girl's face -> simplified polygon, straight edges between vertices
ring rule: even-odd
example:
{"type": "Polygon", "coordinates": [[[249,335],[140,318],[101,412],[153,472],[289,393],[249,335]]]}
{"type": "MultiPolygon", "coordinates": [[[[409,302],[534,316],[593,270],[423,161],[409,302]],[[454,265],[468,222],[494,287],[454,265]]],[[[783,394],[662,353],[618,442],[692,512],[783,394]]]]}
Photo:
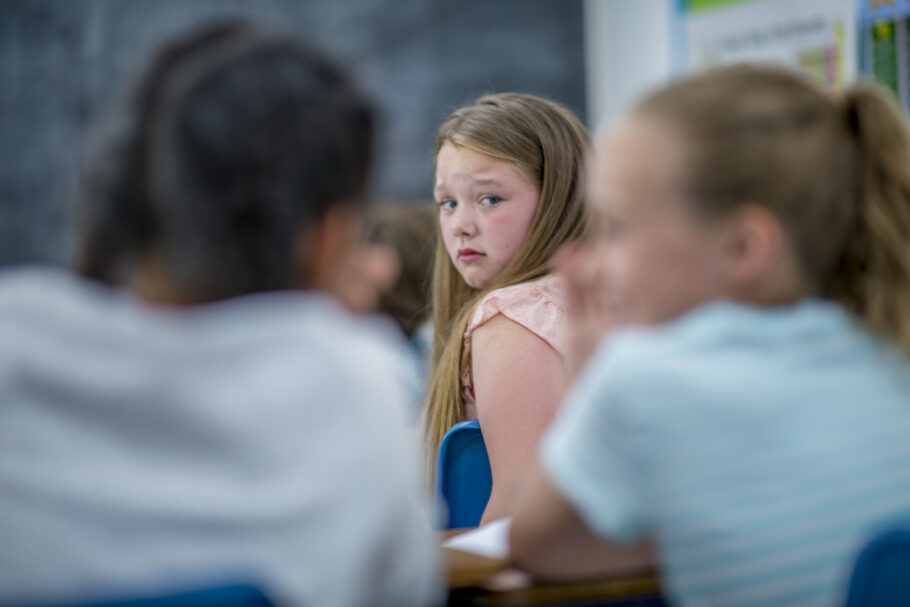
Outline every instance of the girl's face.
{"type": "Polygon", "coordinates": [[[512,163],[447,143],[441,147],[436,160],[435,196],[439,209],[439,221],[444,244],[453,264],[467,284],[474,288],[483,288],[489,285],[515,257],[526,239],[539,203],[539,192],[536,186],[512,163]]]}
{"type": "Polygon", "coordinates": [[[591,240],[578,253],[590,276],[596,276],[602,299],[615,323],[651,324],[670,319],[701,303],[722,296],[718,265],[722,251],[721,231],[706,221],[696,217],[680,196],[686,154],[682,139],[665,123],[653,118],[634,115],[621,123],[597,147],[588,170],[588,203],[593,223],[591,240]]]}

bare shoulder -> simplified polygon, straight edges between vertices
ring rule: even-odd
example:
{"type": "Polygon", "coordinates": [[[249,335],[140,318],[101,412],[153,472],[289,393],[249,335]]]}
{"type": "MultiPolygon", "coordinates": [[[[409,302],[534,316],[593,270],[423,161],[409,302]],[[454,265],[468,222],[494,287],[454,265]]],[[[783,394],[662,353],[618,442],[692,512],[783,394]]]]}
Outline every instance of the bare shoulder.
{"type": "Polygon", "coordinates": [[[492,349],[499,350],[520,350],[529,348],[533,350],[551,351],[553,355],[557,355],[556,351],[542,338],[526,327],[502,314],[497,314],[474,330],[472,337],[474,356],[483,355],[485,351],[492,349]]]}
{"type": "Polygon", "coordinates": [[[561,355],[545,340],[535,333],[521,324],[500,313],[476,329],[472,337],[472,349],[471,362],[476,385],[478,379],[483,383],[483,376],[499,377],[504,371],[513,377],[523,376],[533,378],[536,373],[550,374],[554,372],[560,375],[564,374],[564,362],[561,355]]]}

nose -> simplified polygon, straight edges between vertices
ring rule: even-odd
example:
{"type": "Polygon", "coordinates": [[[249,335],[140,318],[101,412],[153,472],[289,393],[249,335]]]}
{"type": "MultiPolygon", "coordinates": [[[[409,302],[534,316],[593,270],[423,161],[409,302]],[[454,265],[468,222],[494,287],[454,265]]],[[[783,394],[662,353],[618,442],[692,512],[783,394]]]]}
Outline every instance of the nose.
{"type": "Polygon", "coordinates": [[[457,205],[453,212],[451,226],[453,235],[457,237],[470,237],[476,234],[476,224],[474,216],[474,211],[470,204],[466,204],[462,203],[457,205]]]}

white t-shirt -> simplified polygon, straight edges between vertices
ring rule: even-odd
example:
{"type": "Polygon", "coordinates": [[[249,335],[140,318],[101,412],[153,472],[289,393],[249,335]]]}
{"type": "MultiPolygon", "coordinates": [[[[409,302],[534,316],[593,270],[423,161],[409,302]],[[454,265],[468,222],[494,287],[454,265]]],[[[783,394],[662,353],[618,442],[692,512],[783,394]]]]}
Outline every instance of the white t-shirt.
{"type": "Polygon", "coordinates": [[[440,598],[438,559],[418,482],[417,457],[404,428],[406,396],[399,374],[402,349],[377,324],[351,316],[324,295],[290,292],[255,295],[180,310],[153,308],[59,271],[27,270],[0,275],[0,602],[107,597],[241,580],[254,582],[282,605],[425,605],[440,598]]]}

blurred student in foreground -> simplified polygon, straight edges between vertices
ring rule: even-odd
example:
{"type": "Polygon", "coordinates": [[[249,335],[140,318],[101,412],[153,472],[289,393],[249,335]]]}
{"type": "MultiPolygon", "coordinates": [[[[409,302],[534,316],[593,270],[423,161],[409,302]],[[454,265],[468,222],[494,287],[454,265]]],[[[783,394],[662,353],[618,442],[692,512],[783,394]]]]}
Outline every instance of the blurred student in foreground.
{"type": "Polygon", "coordinates": [[[570,288],[576,336],[594,335],[611,324],[633,324],[640,328],[615,332],[596,352],[543,443],[541,461],[517,506],[511,537],[513,558],[528,570],[549,577],[600,575],[650,567],[657,557],[669,599],[679,605],[842,605],[853,560],[876,528],[910,512],[910,274],[910,132],[897,104],[871,85],[857,85],[831,97],[791,73],[774,68],[734,67],[682,80],[647,97],[600,145],[590,169],[590,207],[595,225],[590,243],[561,260],[570,288]]]}
{"type": "Polygon", "coordinates": [[[146,593],[234,579],[253,580],[282,605],[424,605],[438,598],[437,559],[418,486],[415,454],[408,452],[403,420],[407,396],[398,380],[396,341],[339,305],[342,288],[358,278],[352,264],[371,153],[374,116],[371,105],[335,64],[295,40],[263,32],[240,21],[205,27],[170,42],[154,57],[123,104],[106,141],[86,175],[82,201],[78,263],[84,274],[127,287],[128,293],[58,271],[22,271],[2,276],[0,289],[0,602],[59,601],[146,593]]]}

